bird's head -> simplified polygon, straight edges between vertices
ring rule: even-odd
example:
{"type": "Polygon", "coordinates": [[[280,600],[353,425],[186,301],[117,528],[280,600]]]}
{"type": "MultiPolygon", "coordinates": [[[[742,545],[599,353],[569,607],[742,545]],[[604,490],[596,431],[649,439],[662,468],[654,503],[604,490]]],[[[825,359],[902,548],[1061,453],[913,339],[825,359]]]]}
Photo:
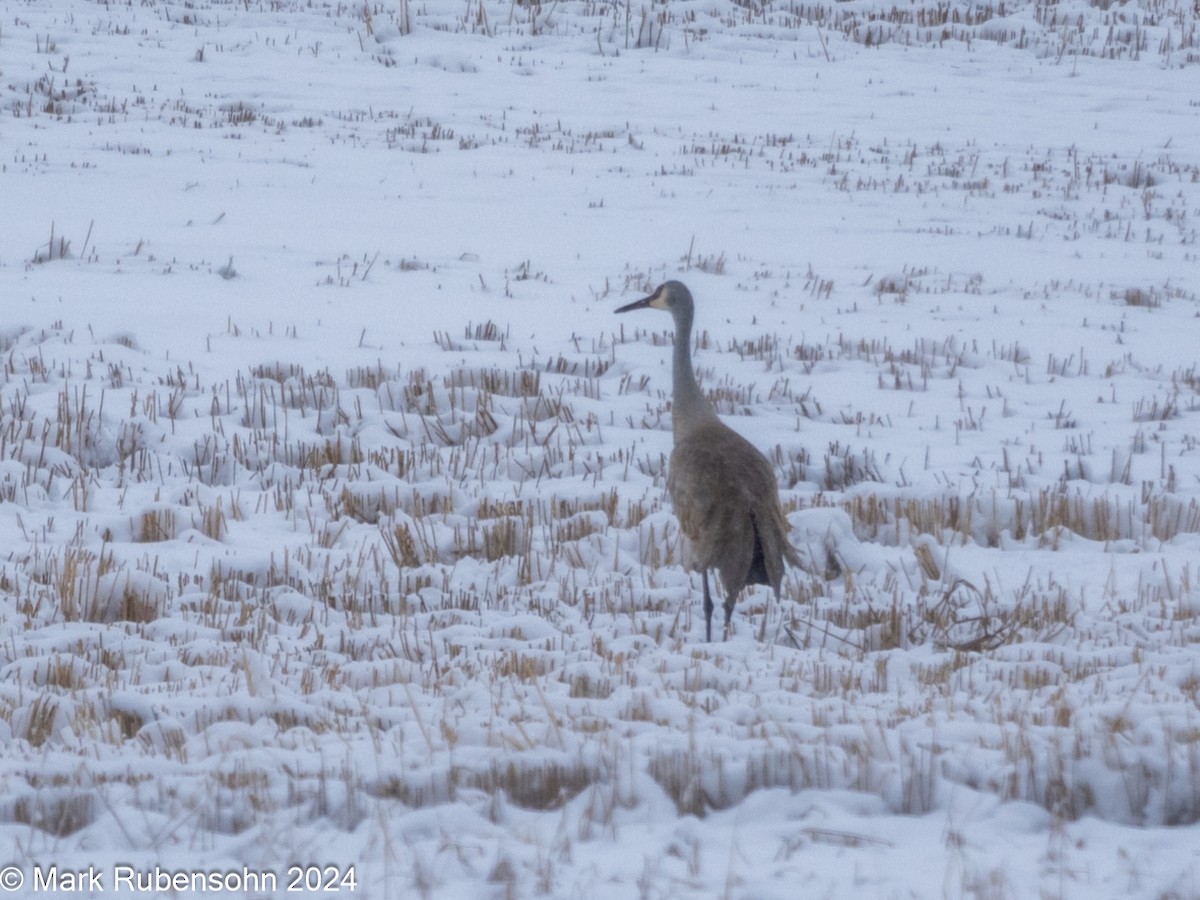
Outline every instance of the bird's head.
{"type": "Polygon", "coordinates": [[[684,284],[678,281],[667,281],[659,286],[650,295],[619,308],[614,312],[621,313],[644,308],[652,308],[671,312],[677,319],[681,316],[689,317],[693,309],[693,301],[689,290],[684,284]]]}

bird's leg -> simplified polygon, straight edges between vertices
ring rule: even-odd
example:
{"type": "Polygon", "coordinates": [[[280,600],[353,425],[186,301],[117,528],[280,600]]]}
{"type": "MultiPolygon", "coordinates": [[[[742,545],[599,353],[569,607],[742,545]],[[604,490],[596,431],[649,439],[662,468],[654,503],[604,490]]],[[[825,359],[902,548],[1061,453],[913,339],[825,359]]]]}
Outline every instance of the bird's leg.
{"type": "Polygon", "coordinates": [[[704,597],[704,608],[706,623],[706,641],[711,642],[711,622],[714,606],[710,593],[707,572],[705,569],[702,573],[702,577],[704,597]]]}

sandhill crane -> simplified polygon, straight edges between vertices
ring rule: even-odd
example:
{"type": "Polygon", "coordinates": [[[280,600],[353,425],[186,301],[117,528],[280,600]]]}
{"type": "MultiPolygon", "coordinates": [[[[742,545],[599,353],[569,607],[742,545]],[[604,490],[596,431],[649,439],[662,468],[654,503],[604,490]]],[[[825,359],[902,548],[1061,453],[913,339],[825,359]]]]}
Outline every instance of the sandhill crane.
{"type": "Polygon", "coordinates": [[[732,610],[741,591],[749,584],[770,585],[778,599],[785,563],[799,565],[799,559],[787,536],[788,528],[780,504],[776,479],[770,463],[755,447],[721,421],[697,384],[691,361],[691,333],[695,308],[689,289],[679,281],[666,281],[649,296],[616,309],[620,313],[648,307],[672,313],[674,324],[672,425],[674,445],[669,461],[667,487],[680,528],[692,547],[691,567],[702,572],[707,640],[711,641],[712,602],[708,580],[708,569],[718,569],[725,591],[725,632],[727,638],[732,610]]]}

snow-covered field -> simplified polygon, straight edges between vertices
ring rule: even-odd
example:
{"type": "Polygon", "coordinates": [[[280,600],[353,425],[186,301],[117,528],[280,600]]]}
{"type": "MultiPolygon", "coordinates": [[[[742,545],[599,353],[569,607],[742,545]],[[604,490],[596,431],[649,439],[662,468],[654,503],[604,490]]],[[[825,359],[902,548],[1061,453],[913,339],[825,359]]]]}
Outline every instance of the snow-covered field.
{"type": "Polygon", "coordinates": [[[0,888],[13,895],[144,896],[186,880],[180,895],[419,897],[1200,897],[1200,33],[1192,2],[671,1],[664,4],[271,0],[106,3],[0,0],[0,888]],[[704,643],[698,575],[688,573],[664,488],[670,436],[669,318],[612,311],[669,277],[686,281],[697,298],[696,366],[719,411],[773,460],[803,569],[788,572],[781,602],[757,588],[739,603],[729,641],[704,643]]]}

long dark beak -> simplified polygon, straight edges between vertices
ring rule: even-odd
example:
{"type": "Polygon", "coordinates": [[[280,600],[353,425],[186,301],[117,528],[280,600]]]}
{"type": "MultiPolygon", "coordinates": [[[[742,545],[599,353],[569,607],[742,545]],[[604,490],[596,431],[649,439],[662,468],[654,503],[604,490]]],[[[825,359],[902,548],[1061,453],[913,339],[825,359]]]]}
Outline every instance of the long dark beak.
{"type": "Polygon", "coordinates": [[[619,308],[614,311],[617,313],[622,313],[638,309],[649,308],[651,303],[657,295],[657,294],[642,298],[619,308]]]}

